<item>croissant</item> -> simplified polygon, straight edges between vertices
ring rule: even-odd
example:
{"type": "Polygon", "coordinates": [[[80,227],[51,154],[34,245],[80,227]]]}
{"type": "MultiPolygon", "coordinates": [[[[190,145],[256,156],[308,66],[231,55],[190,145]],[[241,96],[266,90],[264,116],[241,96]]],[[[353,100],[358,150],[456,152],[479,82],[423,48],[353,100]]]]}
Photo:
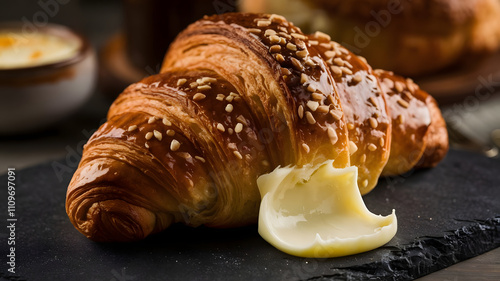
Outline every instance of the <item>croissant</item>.
{"type": "Polygon", "coordinates": [[[71,221],[80,232],[95,241],[133,241],[161,231],[178,221],[190,226],[235,227],[257,222],[260,197],[256,182],[257,178],[279,166],[313,164],[334,158],[333,166],[340,168],[356,165],[359,169],[358,182],[362,195],[374,188],[380,175],[397,175],[418,167],[433,167],[445,156],[448,146],[445,124],[434,99],[409,80],[381,70],[373,71],[364,59],[355,55],[320,32],[308,36],[280,15],[231,13],[206,17],[194,23],[177,36],[166,55],[160,72],[128,87],[114,102],[109,110],[107,122],[100,127],[85,145],[81,161],[68,187],[66,201],[66,211],[71,221]]]}

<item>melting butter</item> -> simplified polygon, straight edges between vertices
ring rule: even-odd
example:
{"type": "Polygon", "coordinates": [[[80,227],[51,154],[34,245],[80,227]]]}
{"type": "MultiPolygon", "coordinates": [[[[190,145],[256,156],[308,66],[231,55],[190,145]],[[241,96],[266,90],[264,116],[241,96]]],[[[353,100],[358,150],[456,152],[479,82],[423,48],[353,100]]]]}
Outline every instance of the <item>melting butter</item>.
{"type": "Polygon", "coordinates": [[[260,208],[258,229],[261,236],[279,250],[295,256],[322,258],[344,256],[368,251],[379,247],[390,241],[397,232],[397,219],[394,211],[388,216],[375,215],[368,210],[363,201],[357,185],[357,166],[341,169],[333,168],[333,159],[316,166],[292,167],[278,168],[269,174],[263,175],[257,181],[262,199],[260,208]]]}

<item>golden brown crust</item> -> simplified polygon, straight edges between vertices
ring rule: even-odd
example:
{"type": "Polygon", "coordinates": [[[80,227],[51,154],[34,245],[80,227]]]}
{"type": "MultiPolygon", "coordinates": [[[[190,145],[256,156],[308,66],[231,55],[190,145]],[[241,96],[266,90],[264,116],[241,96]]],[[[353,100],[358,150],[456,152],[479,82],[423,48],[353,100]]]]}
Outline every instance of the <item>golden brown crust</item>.
{"type": "Polygon", "coordinates": [[[431,119],[432,120],[428,130],[425,136],[426,148],[418,164],[417,163],[417,168],[429,168],[434,167],[444,158],[448,151],[449,147],[448,137],[448,133],[446,127],[446,122],[442,116],[437,103],[432,96],[428,96],[426,100],[427,107],[429,108],[431,119]]]}
{"type": "Polygon", "coordinates": [[[323,161],[327,159],[336,159],[336,167],[343,167],[348,165],[347,137],[346,126],[343,118],[337,120],[328,113],[332,110],[341,111],[340,100],[333,80],[329,74],[328,68],[315,49],[307,43],[307,39],[300,30],[280,17],[260,16],[239,14],[208,17],[194,24],[181,34],[173,44],[163,63],[162,71],[171,68],[212,67],[240,90],[253,95],[245,99],[256,113],[260,113],[259,120],[268,120],[260,126],[272,129],[273,135],[280,147],[271,149],[273,151],[296,151],[296,155],[281,156],[287,158],[282,161],[274,161],[275,165],[303,164],[323,161]],[[326,111],[311,110],[311,104],[326,107],[326,111]],[[228,60],[228,56],[236,60],[231,63],[220,64],[220,60],[228,60]],[[335,131],[335,139],[328,134],[329,128],[335,131]],[[212,50],[211,56],[200,55],[212,50]],[[246,48],[249,52],[241,53],[240,48],[246,48]],[[273,77],[272,82],[266,77],[273,77]],[[247,83],[253,80],[257,83],[247,83]]]}
{"type": "Polygon", "coordinates": [[[358,184],[361,194],[366,194],[376,186],[379,177],[389,157],[389,148],[391,141],[391,121],[387,110],[385,96],[374,73],[364,58],[358,57],[337,43],[323,38],[316,38],[310,35],[310,38],[318,42],[315,46],[320,52],[330,69],[339,90],[343,111],[347,125],[350,144],[350,164],[358,167],[358,184]]]}
{"type": "MultiPolygon", "coordinates": [[[[377,77],[365,60],[354,55],[322,33],[307,36],[281,16],[260,14],[227,14],[205,18],[191,25],[176,38],[166,56],[160,73],[130,86],[115,100],[108,113],[108,120],[91,138],[85,147],[81,162],[68,188],[66,210],[74,226],[89,238],[99,241],[125,241],[138,240],[178,222],[192,226],[233,227],[254,223],[257,218],[260,199],[255,179],[279,166],[300,165],[334,159],[334,166],[340,168],[358,165],[360,189],[363,194],[373,189],[388,158],[391,139],[390,101],[377,77]]],[[[409,136],[397,135],[403,145],[409,136]]],[[[430,134],[428,142],[438,143],[430,134]]],[[[386,74],[392,80],[403,79],[386,74]]],[[[407,82],[406,87],[417,87],[407,82]]],[[[435,107],[432,113],[440,115],[435,107]]],[[[436,131],[442,127],[436,122],[436,131]]]]}
{"type": "Polygon", "coordinates": [[[382,174],[386,176],[391,176],[403,174],[417,167],[433,167],[443,159],[448,149],[448,139],[445,122],[435,101],[429,94],[422,90],[410,79],[406,79],[391,72],[380,70],[376,70],[375,72],[381,82],[384,91],[387,97],[386,99],[392,121],[392,141],[390,151],[391,154],[382,174]]]}
{"type": "Polygon", "coordinates": [[[426,146],[425,135],[431,122],[431,117],[425,101],[428,94],[422,91],[411,81],[399,76],[394,75],[394,73],[381,70],[375,70],[381,82],[383,90],[386,94],[387,103],[392,121],[392,139],[389,160],[383,171],[383,175],[397,175],[406,173],[414,167],[422,156],[426,146]]]}

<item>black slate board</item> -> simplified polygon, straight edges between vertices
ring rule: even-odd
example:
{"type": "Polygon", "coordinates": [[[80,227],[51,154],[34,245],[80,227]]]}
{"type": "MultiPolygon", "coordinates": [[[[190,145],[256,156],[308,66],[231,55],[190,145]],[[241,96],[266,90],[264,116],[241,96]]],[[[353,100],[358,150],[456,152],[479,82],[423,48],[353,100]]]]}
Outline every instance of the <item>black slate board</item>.
{"type": "MultiPolygon", "coordinates": [[[[64,207],[65,192],[72,173],[66,172],[60,181],[53,169],[54,162],[16,171],[16,274],[7,273],[6,257],[8,251],[6,175],[0,177],[0,181],[5,188],[1,193],[0,212],[4,226],[0,227],[1,272],[0,280],[104,280],[108,281],[141,280],[366,280],[409,280],[419,277],[500,246],[500,162],[462,151],[451,151],[445,159],[437,168],[413,172],[396,178],[381,179],[378,187],[364,198],[369,209],[378,214],[388,215],[394,207],[398,218],[398,232],[395,238],[384,247],[365,253],[342,258],[326,259],[307,259],[290,256],[279,251],[268,244],[258,235],[256,226],[228,230],[201,228],[193,229],[178,225],[140,242],[125,244],[103,244],[90,241],[75,230],[67,218],[64,207]]],[[[73,166],[63,160],[57,163],[73,166]]]]}

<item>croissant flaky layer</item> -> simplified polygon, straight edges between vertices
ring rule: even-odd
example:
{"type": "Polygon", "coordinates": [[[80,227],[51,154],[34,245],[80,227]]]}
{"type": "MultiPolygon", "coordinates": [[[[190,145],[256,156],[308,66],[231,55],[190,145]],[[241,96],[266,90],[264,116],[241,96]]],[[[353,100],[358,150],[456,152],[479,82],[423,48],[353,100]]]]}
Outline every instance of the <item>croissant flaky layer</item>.
{"type": "Polygon", "coordinates": [[[89,238],[99,241],[133,241],[163,230],[173,223],[180,222],[191,226],[234,227],[257,222],[260,198],[255,179],[279,166],[316,164],[332,158],[334,167],[341,168],[356,165],[359,169],[358,184],[363,195],[374,188],[380,175],[395,175],[404,173],[416,167],[433,167],[443,158],[448,148],[445,125],[435,101],[412,81],[382,70],[372,70],[364,59],[355,55],[320,32],[308,35],[279,15],[235,13],[206,17],[192,24],[175,39],[166,56],[160,73],[130,86],[118,97],[109,110],[108,119],[86,144],[81,162],[71,181],[67,193],[66,209],[70,219],[77,229],[89,238]]]}

